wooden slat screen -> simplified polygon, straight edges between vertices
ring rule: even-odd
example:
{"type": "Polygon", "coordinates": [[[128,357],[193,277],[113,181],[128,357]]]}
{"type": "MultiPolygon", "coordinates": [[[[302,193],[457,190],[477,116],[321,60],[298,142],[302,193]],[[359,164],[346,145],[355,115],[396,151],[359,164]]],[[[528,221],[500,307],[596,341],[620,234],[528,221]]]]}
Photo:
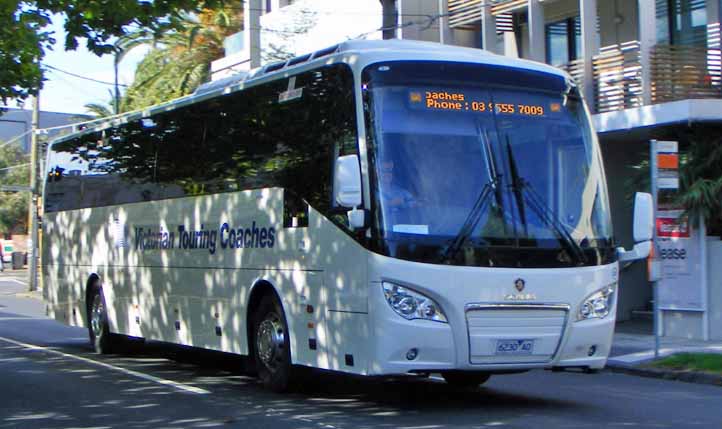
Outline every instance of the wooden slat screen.
{"type": "Polygon", "coordinates": [[[593,57],[593,66],[596,112],[600,113],[642,106],[642,86],[640,56],[640,46],[638,41],[631,41],[620,44],[605,47],[600,50],[600,54],[593,57]]]}
{"type": "Polygon", "coordinates": [[[686,99],[713,98],[722,98],[722,85],[721,54],[719,45],[720,33],[719,24],[710,24],[708,28],[706,43],[695,45],[677,45],[661,44],[653,47],[650,60],[651,90],[652,103],[660,103],[686,99]]]}
{"type": "Polygon", "coordinates": [[[511,12],[523,7],[526,7],[528,3],[528,0],[492,0],[492,14],[497,15],[511,12]]]}
{"type": "Polygon", "coordinates": [[[448,4],[449,22],[449,26],[452,28],[463,28],[468,27],[481,21],[482,4],[482,0],[449,0],[448,4]]]}
{"type": "MultiPolygon", "coordinates": [[[[451,28],[455,28],[473,30],[477,30],[482,18],[482,0],[449,0],[448,6],[449,20],[449,24],[451,28]]],[[[517,7],[526,1],[512,0],[498,0],[491,4],[492,10],[495,17],[497,33],[514,31],[513,26],[513,21],[511,13],[507,11],[517,7]]]]}
{"type": "Polygon", "coordinates": [[[579,88],[583,87],[584,83],[584,63],[583,59],[577,59],[559,67],[561,68],[571,75],[575,82],[579,88]]]}

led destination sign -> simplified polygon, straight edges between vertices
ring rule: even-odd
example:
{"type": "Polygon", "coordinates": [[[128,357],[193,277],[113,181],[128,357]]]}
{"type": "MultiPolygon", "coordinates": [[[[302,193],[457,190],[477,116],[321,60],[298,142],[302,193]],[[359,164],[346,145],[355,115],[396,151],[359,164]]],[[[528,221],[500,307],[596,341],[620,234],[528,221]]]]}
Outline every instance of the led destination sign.
{"type": "Polygon", "coordinates": [[[465,93],[456,91],[436,90],[413,90],[409,92],[409,100],[412,108],[441,111],[478,112],[494,112],[498,114],[530,116],[538,117],[544,116],[547,111],[558,112],[562,109],[560,103],[554,102],[547,107],[538,104],[528,103],[505,103],[495,102],[477,97],[469,96],[465,93]]]}

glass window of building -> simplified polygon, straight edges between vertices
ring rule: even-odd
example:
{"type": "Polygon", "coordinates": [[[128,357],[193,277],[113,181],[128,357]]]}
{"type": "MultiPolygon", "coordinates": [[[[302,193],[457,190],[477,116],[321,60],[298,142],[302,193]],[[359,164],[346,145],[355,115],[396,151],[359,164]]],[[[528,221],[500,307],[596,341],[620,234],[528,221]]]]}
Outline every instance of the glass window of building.
{"type": "Polygon", "coordinates": [[[581,22],[579,16],[575,16],[547,24],[545,29],[546,47],[546,63],[556,66],[561,66],[566,64],[581,57],[581,22]]]}
{"type": "Polygon", "coordinates": [[[656,5],[657,9],[658,40],[663,43],[668,43],[676,45],[706,45],[707,35],[707,25],[708,21],[707,16],[706,0],[658,0],[656,5]]]}

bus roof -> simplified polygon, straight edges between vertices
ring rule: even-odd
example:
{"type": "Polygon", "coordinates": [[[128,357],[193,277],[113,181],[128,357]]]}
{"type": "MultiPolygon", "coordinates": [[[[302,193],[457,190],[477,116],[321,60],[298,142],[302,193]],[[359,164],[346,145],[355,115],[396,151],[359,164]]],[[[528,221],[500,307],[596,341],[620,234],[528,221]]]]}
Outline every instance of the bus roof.
{"type": "Polygon", "coordinates": [[[240,72],[232,76],[202,85],[196,90],[195,94],[203,94],[217,91],[241,82],[255,80],[268,75],[281,74],[289,69],[312,63],[316,66],[319,62],[324,63],[332,57],[340,58],[347,57],[351,55],[359,57],[363,65],[379,61],[400,60],[428,60],[462,62],[504,66],[553,74],[566,78],[565,72],[558,68],[542,63],[499,55],[476,48],[470,48],[423,41],[393,39],[391,40],[351,40],[316,51],[295,57],[285,61],[272,63],[248,72],[240,72]]]}
{"type": "Polygon", "coordinates": [[[351,40],[316,51],[295,57],[285,61],[273,63],[245,72],[239,72],[229,77],[201,85],[192,94],[140,110],[94,121],[87,124],[87,128],[75,133],[67,134],[51,142],[50,145],[90,132],[98,131],[169,110],[204,99],[236,91],[255,84],[289,76],[322,65],[343,62],[352,62],[358,67],[382,61],[407,60],[461,62],[494,65],[553,74],[566,79],[570,79],[564,70],[542,63],[498,55],[480,49],[455,46],[431,42],[393,39],[391,40],[351,40]]]}

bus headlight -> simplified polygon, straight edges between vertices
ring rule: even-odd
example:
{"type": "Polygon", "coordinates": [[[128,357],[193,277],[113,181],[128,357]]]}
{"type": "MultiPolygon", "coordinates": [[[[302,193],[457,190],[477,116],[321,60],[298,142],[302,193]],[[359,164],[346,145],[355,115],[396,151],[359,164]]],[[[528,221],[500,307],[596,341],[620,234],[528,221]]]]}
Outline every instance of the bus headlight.
{"type": "Polygon", "coordinates": [[[578,315],[577,320],[584,320],[598,318],[604,318],[610,313],[616,288],[616,283],[606,286],[588,296],[581,304],[578,315]]]}
{"type": "Polygon", "coordinates": [[[383,281],[382,285],[385,298],[393,310],[398,314],[408,320],[417,319],[433,320],[444,323],[448,323],[447,319],[443,311],[435,301],[424,295],[411,289],[383,281]]]}

